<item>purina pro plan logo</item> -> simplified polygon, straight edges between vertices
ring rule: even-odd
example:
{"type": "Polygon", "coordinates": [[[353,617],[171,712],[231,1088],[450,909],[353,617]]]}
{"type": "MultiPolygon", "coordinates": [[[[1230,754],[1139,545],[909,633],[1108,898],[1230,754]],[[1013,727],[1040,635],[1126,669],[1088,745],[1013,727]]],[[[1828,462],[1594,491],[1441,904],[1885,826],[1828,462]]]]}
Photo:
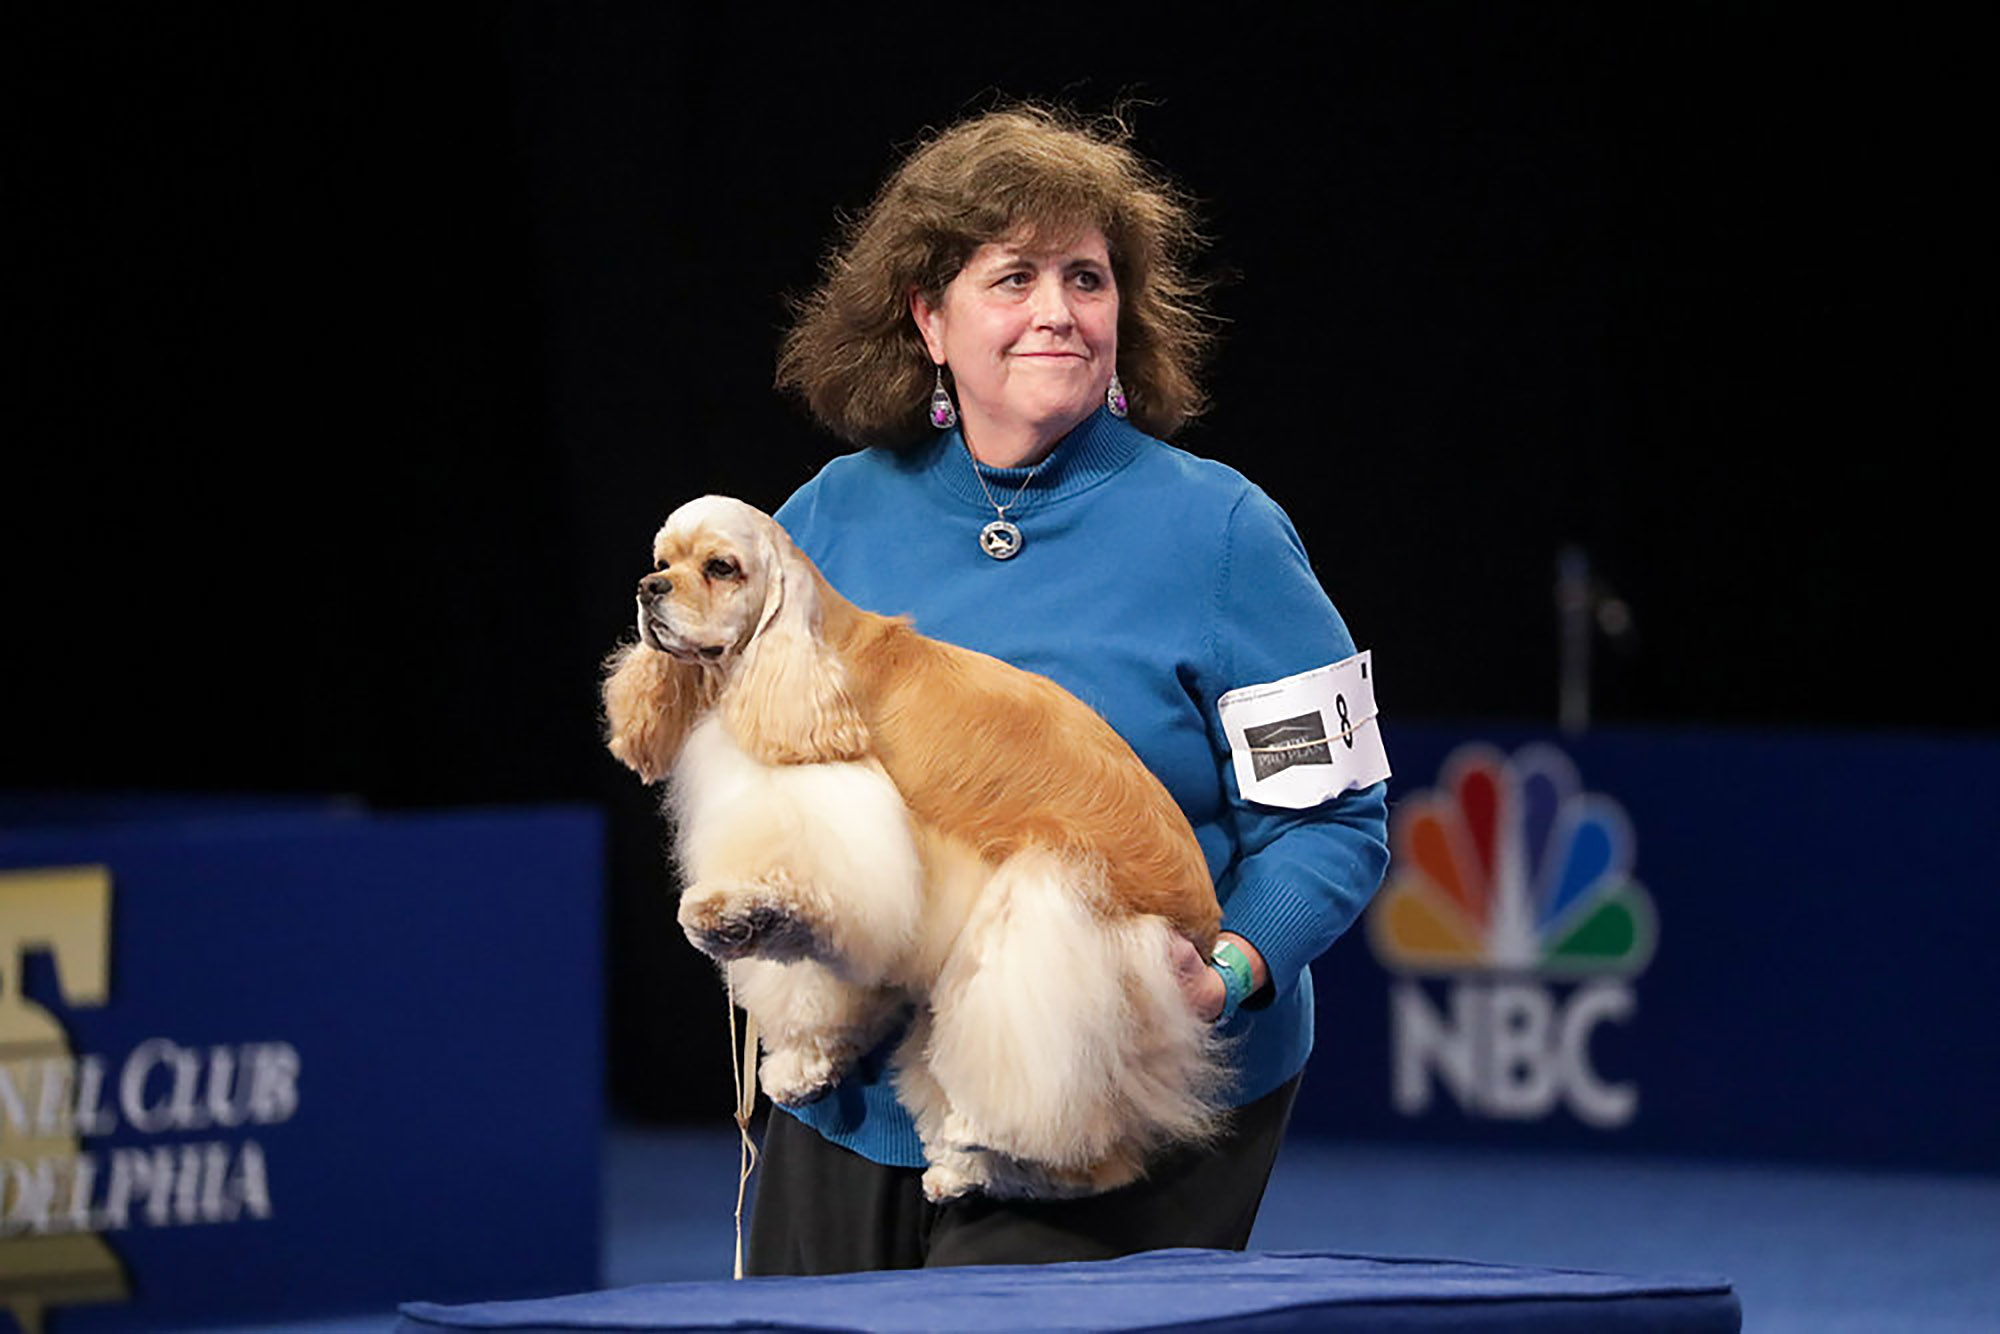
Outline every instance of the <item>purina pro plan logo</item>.
{"type": "Polygon", "coordinates": [[[1606,1076],[1593,1061],[1593,1037],[1606,1025],[1630,1024],[1638,1009],[1632,982],[1652,958],[1658,930],[1650,896],[1631,875],[1635,849],[1631,825],[1622,807],[1607,796],[1585,791],[1573,762],[1553,745],[1532,744],[1509,756],[1490,746],[1476,743],[1458,748],[1444,761],[1437,787],[1399,802],[1391,819],[1391,879],[1368,916],[1368,935],[1378,959],[1397,976],[1391,991],[1393,1095],[1397,1112],[1412,1118],[1429,1112],[1440,1089],[1469,1117],[1535,1121],[1563,1108],[1591,1127],[1614,1128],[1631,1122],[1639,1106],[1637,1085],[1606,1076]]]}

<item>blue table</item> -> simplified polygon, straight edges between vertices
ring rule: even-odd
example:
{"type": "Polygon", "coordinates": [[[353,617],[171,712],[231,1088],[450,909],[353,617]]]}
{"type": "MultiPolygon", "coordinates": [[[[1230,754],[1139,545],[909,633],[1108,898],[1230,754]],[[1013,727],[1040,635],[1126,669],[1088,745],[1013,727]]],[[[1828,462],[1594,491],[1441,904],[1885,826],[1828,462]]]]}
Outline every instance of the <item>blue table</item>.
{"type": "Polygon", "coordinates": [[[414,1303],[403,1306],[396,1334],[431,1334],[451,1330],[509,1331],[513,1334],[714,1329],[928,1331],[1233,1329],[1237,1330],[1496,1331],[1617,1333],[1621,1331],[1738,1331],[1742,1309],[1727,1280],[1712,1277],[1639,1276],[1461,1261],[1305,1253],[1248,1254],[1186,1249],[1151,1252],[1110,1261],[663,1284],[537,1300],[454,1306],[414,1303]]]}

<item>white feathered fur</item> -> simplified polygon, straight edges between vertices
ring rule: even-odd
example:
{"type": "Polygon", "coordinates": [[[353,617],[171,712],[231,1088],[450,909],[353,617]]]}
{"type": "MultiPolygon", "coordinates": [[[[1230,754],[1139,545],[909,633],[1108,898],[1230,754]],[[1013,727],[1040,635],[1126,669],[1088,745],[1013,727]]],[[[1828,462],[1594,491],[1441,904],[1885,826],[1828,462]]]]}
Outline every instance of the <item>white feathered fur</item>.
{"type": "Polygon", "coordinates": [[[923,1186],[933,1200],[972,1192],[1043,1197],[1095,1193],[1134,1181],[1163,1146],[1201,1140],[1217,1127],[1220,1049],[1177,986],[1169,953],[1176,931],[1208,952],[1220,918],[1199,846],[1171,798],[1106,723],[1048,680],[919,635],[905,622],[864,612],[837,594],[771,518],[738,501],[710,496],[677,509],[655,539],[656,572],[639,583],[639,641],[613,654],[603,690],[612,752],[650,781],[666,778],[684,884],[679,919],[692,942],[726,966],[736,995],[762,1031],[761,1082],[775,1101],[797,1105],[820,1095],[907,1016],[893,1063],[898,1094],[913,1113],[928,1161],[923,1186]]]}

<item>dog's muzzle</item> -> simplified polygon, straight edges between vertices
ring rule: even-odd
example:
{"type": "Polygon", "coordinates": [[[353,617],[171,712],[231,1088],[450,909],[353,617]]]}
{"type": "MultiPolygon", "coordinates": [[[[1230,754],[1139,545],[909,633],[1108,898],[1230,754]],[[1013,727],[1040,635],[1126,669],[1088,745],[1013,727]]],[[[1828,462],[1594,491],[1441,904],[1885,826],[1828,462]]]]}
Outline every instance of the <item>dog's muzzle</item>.
{"type": "Polygon", "coordinates": [[[675,630],[667,616],[666,600],[672,586],[663,576],[653,575],[641,581],[636,601],[637,611],[637,627],[642,640],[651,647],[685,661],[716,661],[726,653],[725,645],[703,645],[690,641],[675,630]]]}

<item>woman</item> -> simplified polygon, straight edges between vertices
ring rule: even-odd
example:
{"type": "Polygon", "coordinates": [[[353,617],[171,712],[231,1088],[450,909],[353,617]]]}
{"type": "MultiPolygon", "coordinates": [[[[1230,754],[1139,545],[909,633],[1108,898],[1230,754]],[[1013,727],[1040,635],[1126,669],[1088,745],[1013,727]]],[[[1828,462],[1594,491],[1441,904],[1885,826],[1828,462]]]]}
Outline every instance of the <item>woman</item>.
{"type": "Polygon", "coordinates": [[[865,450],[834,460],[776,515],[839,590],[871,611],[912,614],[919,629],[1052,677],[1101,712],[1167,786],[1199,835],[1223,908],[1223,933],[1212,964],[1187,945],[1177,967],[1191,1007],[1236,1040],[1235,1115],[1220,1142],[1168,1157],[1140,1183],[1090,1199],[1002,1202],[975,1195],[934,1207],[921,1194],[922,1151],[878,1050],[837,1090],[793,1113],[773,1112],[753,1219],[749,1270],[764,1274],[1102,1258],[1164,1246],[1244,1247],[1313,1041],[1309,963],[1353,921],[1377,886],[1386,861],[1381,783],[1302,810],[1250,803],[1240,795],[1216,701],[1231,688],[1268,683],[1350,657],[1355,645],[1313,575],[1289,519],[1240,473],[1161,443],[1201,406],[1192,369],[1207,337],[1185,261],[1195,233],[1182,200],[1111,132],[1033,108],[984,114],[938,135],[910,155],[851,229],[786,340],[778,375],[828,428],[865,450]]]}

